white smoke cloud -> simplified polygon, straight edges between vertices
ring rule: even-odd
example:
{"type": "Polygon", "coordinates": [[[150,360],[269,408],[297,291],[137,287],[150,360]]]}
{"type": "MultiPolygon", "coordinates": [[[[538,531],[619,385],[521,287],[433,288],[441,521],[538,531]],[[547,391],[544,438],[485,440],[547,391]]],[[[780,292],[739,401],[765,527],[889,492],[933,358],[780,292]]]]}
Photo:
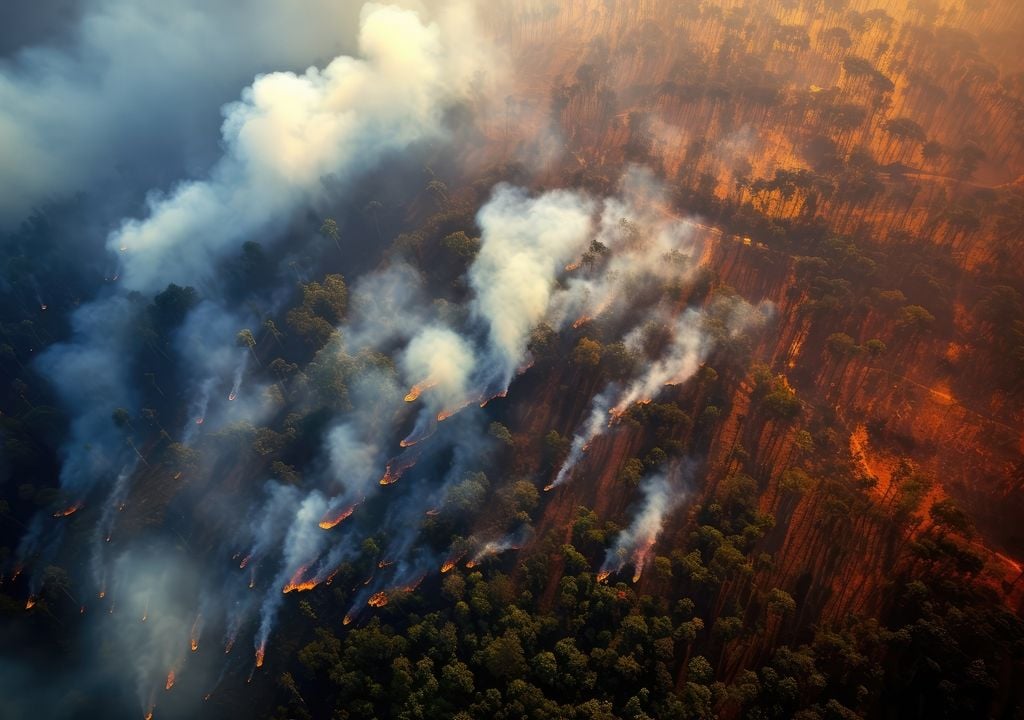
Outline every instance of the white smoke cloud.
{"type": "Polygon", "coordinates": [[[0,60],[0,155],[6,159],[0,169],[0,225],[18,222],[39,202],[103,185],[149,187],[168,183],[175,175],[204,173],[218,151],[215,134],[220,106],[237,96],[237,90],[258,73],[276,69],[298,69],[327,60],[354,47],[359,3],[308,0],[300,13],[274,0],[248,0],[243,3],[210,3],[203,0],[178,0],[173,3],[140,3],[129,0],[79,0],[75,9],[77,22],[63,36],[0,60]]]}
{"type": "Polygon", "coordinates": [[[407,383],[411,386],[421,385],[425,396],[434,408],[441,409],[463,400],[467,393],[467,384],[476,362],[472,348],[462,336],[443,326],[431,326],[424,329],[412,339],[402,354],[401,361],[407,383]]]}
{"type": "Polygon", "coordinates": [[[504,184],[496,188],[491,199],[478,213],[477,221],[482,230],[481,248],[469,272],[470,283],[475,292],[474,311],[487,325],[490,351],[487,366],[493,369],[494,378],[488,378],[488,389],[505,389],[524,356],[530,333],[547,314],[558,275],[569,260],[580,253],[587,244],[592,228],[593,201],[580,193],[558,190],[531,199],[524,191],[504,184]]]}
{"type": "Polygon", "coordinates": [[[247,237],[285,223],[299,205],[309,200],[326,174],[351,176],[387,152],[442,133],[442,115],[446,104],[455,98],[461,79],[454,75],[464,64],[456,38],[444,38],[437,23],[426,24],[413,12],[370,3],[362,10],[359,43],[362,59],[340,55],[322,70],[312,67],[301,74],[277,72],[258,77],[237,102],[227,107],[221,137],[226,152],[207,179],[184,183],[167,195],[152,195],[145,220],[129,220],[109,239],[109,248],[123,253],[123,286],[133,290],[153,292],[172,282],[188,284],[209,276],[213,264],[247,237]]]}

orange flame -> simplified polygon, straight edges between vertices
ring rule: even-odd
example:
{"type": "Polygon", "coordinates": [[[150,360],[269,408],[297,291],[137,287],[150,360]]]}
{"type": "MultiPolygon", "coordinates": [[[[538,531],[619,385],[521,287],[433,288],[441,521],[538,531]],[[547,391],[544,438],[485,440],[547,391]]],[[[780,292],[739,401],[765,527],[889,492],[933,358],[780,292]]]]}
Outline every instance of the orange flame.
{"type": "Polygon", "coordinates": [[[603,570],[598,573],[597,577],[597,581],[601,583],[605,582],[611,574],[611,570],[603,570]]]}
{"type": "Polygon", "coordinates": [[[555,488],[556,487],[556,483],[552,482],[545,486],[543,489],[544,492],[549,492],[555,488]]]}
{"type": "Polygon", "coordinates": [[[428,379],[414,385],[409,391],[404,398],[405,402],[410,403],[416,401],[423,392],[435,386],[438,382],[428,379]]]}
{"type": "Polygon", "coordinates": [[[260,646],[256,651],[256,667],[261,668],[264,662],[265,652],[265,646],[260,646]]]}
{"type": "Polygon", "coordinates": [[[390,464],[386,466],[385,474],[382,477],[379,482],[380,485],[385,486],[392,484],[398,481],[400,476],[398,476],[392,473],[392,469],[390,464]]]}
{"type": "Polygon", "coordinates": [[[199,645],[199,637],[200,639],[199,627],[201,620],[201,614],[196,616],[197,617],[192,627],[190,635],[190,645],[192,652],[197,652],[199,645]]]}
{"type": "Polygon", "coordinates": [[[288,593],[294,591],[307,591],[314,588],[319,584],[319,580],[315,577],[307,580],[302,579],[308,570],[308,565],[299,568],[288,583],[283,587],[282,593],[288,593]]]}
{"type": "Polygon", "coordinates": [[[378,562],[378,569],[382,569],[394,564],[393,560],[384,559],[378,562]]]}
{"type": "Polygon", "coordinates": [[[470,569],[475,568],[478,564],[476,560],[470,559],[472,560],[467,561],[465,565],[465,567],[470,569]]]}
{"type": "Polygon", "coordinates": [[[25,607],[26,611],[32,608],[36,603],[36,599],[34,597],[30,596],[27,600],[25,607]]]}
{"type": "Polygon", "coordinates": [[[564,269],[567,272],[571,272],[576,270],[581,267],[581,261],[577,261],[567,264],[564,269]]]}
{"type": "Polygon", "coordinates": [[[319,527],[325,530],[329,530],[336,526],[351,516],[354,512],[359,503],[355,503],[345,508],[336,514],[332,515],[327,513],[319,523],[319,527]]]}
{"type": "Polygon", "coordinates": [[[459,561],[463,557],[465,553],[456,553],[451,555],[445,560],[439,571],[443,574],[448,572],[455,568],[455,567],[459,561]]]}
{"type": "Polygon", "coordinates": [[[64,510],[54,513],[52,517],[58,518],[67,517],[72,515],[78,511],[82,506],[82,502],[78,501],[64,510]]]}
{"type": "Polygon", "coordinates": [[[145,716],[145,720],[152,720],[153,718],[153,711],[152,709],[147,712],[145,716]]]}
{"type": "Polygon", "coordinates": [[[634,556],[635,570],[632,581],[633,583],[637,583],[641,577],[647,563],[655,545],[656,538],[652,537],[646,539],[644,544],[638,548],[634,556]]]}
{"type": "Polygon", "coordinates": [[[572,324],[573,329],[577,329],[585,323],[590,321],[591,317],[587,315],[580,315],[572,324]]]}
{"type": "Polygon", "coordinates": [[[168,691],[174,686],[175,682],[175,673],[172,669],[168,674],[165,686],[165,690],[168,691]]]}
{"type": "Polygon", "coordinates": [[[353,619],[350,614],[346,614],[343,619],[343,625],[346,626],[350,624],[353,620],[353,619]]]}
{"type": "Polygon", "coordinates": [[[482,399],[479,404],[481,408],[485,407],[493,400],[506,397],[509,389],[505,389],[490,397],[491,398],[482,399]]]}
{"type": "Polygon", "coordinates": [[[418,455],[412,457],[401,459],[397,457],[389,461],[386,466],[386,470],[384,475],[380,481],[380,485],[384,486],[396,483],[406,471],[415,465],[418,455]]]}
{"type": "Polygon", "coordinates": [[[367,602],[369,606],[377,608],[383,607],[387,605],[390,600],[386,591],[380,591],[370,596],[367,602]]]}
{"type": "Polygon", "coordinates": [[[474,400],[470,399],[458,405],[443,410],[436,415],[437,422],[442,422],[471,404],[474,400]]]}

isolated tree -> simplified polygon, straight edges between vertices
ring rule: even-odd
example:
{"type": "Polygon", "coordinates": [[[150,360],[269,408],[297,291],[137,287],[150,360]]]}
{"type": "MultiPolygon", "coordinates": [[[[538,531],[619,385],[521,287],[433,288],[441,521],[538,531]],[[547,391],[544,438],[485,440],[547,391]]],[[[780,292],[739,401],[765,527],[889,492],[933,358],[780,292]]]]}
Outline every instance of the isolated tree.
{"type": "Polygon", "coordinates": [[[334,242],[340,254],[342,250],[340,243],[340,232],[337,222],[332,218],[328,217],[323,222],[319,231],[322,236],[334,242]]]}

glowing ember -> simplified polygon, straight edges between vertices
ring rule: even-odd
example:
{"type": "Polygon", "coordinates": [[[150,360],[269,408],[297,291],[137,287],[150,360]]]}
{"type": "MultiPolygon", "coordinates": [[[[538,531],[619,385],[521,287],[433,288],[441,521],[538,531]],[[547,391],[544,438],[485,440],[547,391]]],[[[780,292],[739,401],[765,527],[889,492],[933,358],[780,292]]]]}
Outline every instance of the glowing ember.
{"type": "Polygon", "coordinates": [[[174,686],[175,682],[175,674],[173,670],[168,673],[165,686],[165,690],[169,691],[174,686]]]}
{"type": "Polygon", "coordinates": [[[348,626],[353,620],[350,614],[346,614],[343,620],[343,625],[348,626]]]}
{"type": "Polygon", "coordinates": [[[82,502],[76,502],[76,503],[61,511],[54,513],[53,517],[57,518],[66,517],[70,516],[77,512],[82,506],[82,502]]]}
{"type": "Polygon", "coordinates": [[[380,591],[370,596],[367,602],[369,606],[377,608],[383,607],[387,605],[389,601],[388,594],[384,591],[380,591]]]}
{"type": "Polygon", "coordinates": [[[197,652],[199,645],[201,614],[196,616],[197,617],[192,627],[190,635],[190,645],[192,652],[197,652]]]}
{"type": "Polygon", "coordinates": [[[26,610],[30,609],[36,604],[36,600],[35,598],[30,596],[27,600],[25,607],[26,610]]]}
{"type": "Polygon", "coordinates": [[[259,668],[263,666],[265,654],[265,647],[261,645],[256,651],[256,667],[259,668]]]}
{"type": "Polygon", "coordinates": [[[229,401],[233,401],[236,400],[237,396],[237,392],[232,391],[229,395],[228,398],[229,401]]]}
{"type": "Polygon", "coordinates": [[[235,640],[234,638],[229,638],[226,643],[224,654],[230,654],[234,644],[235,640]]]}
{"type": "Polygon", "coordinates": [[[393,560],[384,559],[378,562],[378,568],[382,569],[394,564],[393,560]]]}
{"type": "Polygon", "coordinates": [[[105,596],[106,595],[105,590],[103,590],[101,589],[98,594],[99,599],[103,599],[105,596]]]}
{"type": "Polygon", "coordinates": [[[566,265],[564,269],[567,272],[573,272],[581,267],[581,262],[577,261],[566,265]]]}
{"type": "Polygon", "coordinates": [[[319,528],[326,530],[330,530],[351,516],[358,505],[358,502],[343,509],[335,514],[327,513],[319,523],[319,528]]]}
{"type": "Polygon", "coordinates": [[[41,304],[40,307],[40,308],[42,311],[46,311],[48,308],[49,307],[45,304],[41,304]]]}
{"type": "Polygon", "coordinates": [[[597,574],[597,581],[602,583],[606,581],[611,574],[611,570],[603,570],[597,574]]]}
{"type": "Polygon", "coordinates": [[[197,425],[201,425],[204,423],[205,419],[204,417],[199,417],[195,419],[195,424],[197,425]]]}
{"type": "Polygon", "coordinates": [[[240,569],[245,569],[251,560],[252,556],[251,554],[245,556],[240,563],[239,566],[240,569]]]}
{"type": "Polygon", "coordinates": [[[179,471],[173,477],[174,480],[176,480],[180,478],[183,472],[179,471]]]}
{"type": "Polygon", "coordinates": [[[152,720],[153,718],[153,711],[151,710],[147,712],[145,716],[145,720],[152,720]]]}
{"type": "Polygon", "coordinates": [[[572,323],[572,328],[577,329],[585,323],[590,321],[591,319],[588,315],[583,315],[578,318],[572,323]]]}
{"type": "Polygon", "coordinates": [[[555,488],[556,487],[556,483],[552,482],[544,487],[543,490],[545,492],[549,492],[555,488]]]}
{"type": "Polygon", "coordinates": [[[413,386],[404,398],[405,402],[410,403],[416,401],[424,391],[435,386],[436,382],[428,379],[413,386]]]}
{"type": "Polygon", "coordinates": [[[470,569],[475,568],[478,564],[476,560],[470,559],[472,560],[467,561],[465,566],[470,569]]]}
{"type": "Polygon", "coordinates": [[[83,604],[80,608],[80,614],[84,614],[85,612],[85,607],[83,604]]]}
{"type": "Polygon", "coordinates": [[[425,515],[430,516],[435,516],[439,514],[440,513],[440,509],[430,509],[425,512],[425,515]]]}

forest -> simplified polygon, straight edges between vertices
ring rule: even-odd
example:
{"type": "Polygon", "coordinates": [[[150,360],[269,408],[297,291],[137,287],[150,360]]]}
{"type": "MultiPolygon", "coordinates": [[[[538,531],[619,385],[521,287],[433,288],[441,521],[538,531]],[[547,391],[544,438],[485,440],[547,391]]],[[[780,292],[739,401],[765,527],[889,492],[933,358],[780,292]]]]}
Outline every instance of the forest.
{"type": "Polygon", "coordinates": [[[312,0],[302,14],[269,0],[224,7],[186,0],[146,9],[126,0],[89,0],[73,11],[52,0],[14,5],[0,52],[0,326],[0,718],[520,719],[546,720],[1024,718],[1024,155],[1024,6],[1014,0],[547,0],[372,2],[312,0]]]}

